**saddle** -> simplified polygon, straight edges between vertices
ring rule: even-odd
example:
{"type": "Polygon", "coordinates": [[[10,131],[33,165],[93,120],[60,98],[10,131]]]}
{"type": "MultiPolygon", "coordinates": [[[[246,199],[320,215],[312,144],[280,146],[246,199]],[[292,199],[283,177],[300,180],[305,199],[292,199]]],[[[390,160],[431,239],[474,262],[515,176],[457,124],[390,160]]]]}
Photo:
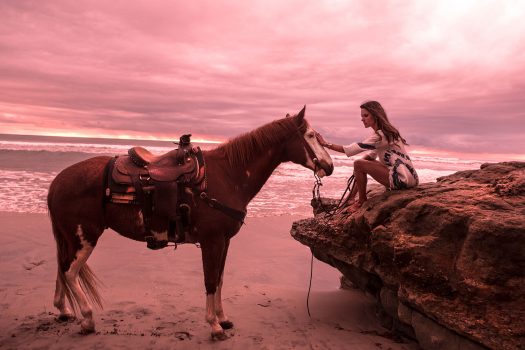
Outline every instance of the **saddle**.
{"type": "Polygon", "coordinates": [[[128,155],[116,156],[109,161],[107,172],[106,201],[113,203],[135,205],[141,206],[145,235],[148,248],[159,249],[167,246],[168,242],[181,243],[191,242],[195,243],[190,234],[191,230],[191,209],[193,202],[193,192],[206,190],[204,159],[200,147],[193,147],[190,141],[191,135],[183,135],[178,143],[179,147],[161,155],[155,155],[143,147],[134,147],[128,150],[128,155]],[[168,234],[167,239],[158,240],[152,233],[150,225],[153,220],[166,223],[168,234]]]}

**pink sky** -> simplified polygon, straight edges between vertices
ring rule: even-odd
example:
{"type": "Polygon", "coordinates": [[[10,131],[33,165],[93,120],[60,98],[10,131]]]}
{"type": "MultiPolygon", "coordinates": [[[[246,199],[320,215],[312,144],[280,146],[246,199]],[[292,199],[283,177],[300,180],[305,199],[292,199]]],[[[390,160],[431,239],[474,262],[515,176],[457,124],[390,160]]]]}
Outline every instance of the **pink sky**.
{"type": "Polygon", "coordinates": [[[173,139],[188,132],[201,139],[223,140],[307,106],[307,119],[332,142],[349,143],[362,139],[369,133],[360,123],[359,106],[364,100],[377,99],[385,106],[392,122],[415,149],[506,154],[508,159],[525,159],[525,1],[493,1],[305,1],[7,1],[0,2],[0,133],[103,136],[173,139]]]}

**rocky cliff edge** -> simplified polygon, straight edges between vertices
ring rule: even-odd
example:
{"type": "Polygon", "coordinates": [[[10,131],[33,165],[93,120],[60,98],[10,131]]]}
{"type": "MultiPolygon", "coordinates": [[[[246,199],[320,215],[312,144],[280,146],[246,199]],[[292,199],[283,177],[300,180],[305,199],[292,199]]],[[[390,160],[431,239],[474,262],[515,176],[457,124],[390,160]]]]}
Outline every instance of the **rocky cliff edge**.
{"type": "MultiPolygon", "coordinates": [[[[439,178],[436,183],[425,183],[414,189],[398,191],[374,191],[363,207],[353,214],[340,213],[330,217],[317,205],[315,218],[294,222],[290,233],[298,241],[310,247],[315,257],[341,270],[344,280],[374,296],[382,307],[383,319],[388,327],[417,339],[424,349],[525,349],[525,162],[506,162],[495,164],[483,164],[479,170],[461,171],[449,176],[439,178]]],[[[323,200],[325,208],[330,200],[323,200]]]]}

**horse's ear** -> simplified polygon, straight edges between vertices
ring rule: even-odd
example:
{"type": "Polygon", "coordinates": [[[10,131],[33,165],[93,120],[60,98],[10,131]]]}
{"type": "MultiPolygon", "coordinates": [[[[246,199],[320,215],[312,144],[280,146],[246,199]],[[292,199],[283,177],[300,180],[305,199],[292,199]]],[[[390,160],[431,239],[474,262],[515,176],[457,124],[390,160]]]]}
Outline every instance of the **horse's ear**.
{"type": "Polygon", "coordinates": [[[306,104],[301,111],[297,114],[297,118],[300,124],[303,120],[305,115],[305,112],[306,104]]]}

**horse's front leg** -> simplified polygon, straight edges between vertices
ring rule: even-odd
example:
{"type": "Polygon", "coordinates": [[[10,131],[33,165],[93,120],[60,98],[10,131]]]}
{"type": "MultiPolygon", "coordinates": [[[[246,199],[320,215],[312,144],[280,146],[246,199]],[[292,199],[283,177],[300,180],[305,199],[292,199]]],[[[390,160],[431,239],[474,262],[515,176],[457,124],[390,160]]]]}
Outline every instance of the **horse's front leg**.
{"type": "Polygon", "coordinates": [[[201,241],[201,245],[206,294],[206,320],[209,324],[211,328],[211,333],[212,339],[225,340],[227,337],[219,322],[216,312],[216,292],[217,294],[220,279],[221,269],[221,264],[226,244],[225,240],[222,236],[217,238],[213,237],[213,239],[204,239],[201,241]]]}
{"type": "Polygon", "coordinates": [[[215,294],[215,312],[218,318],[219,323],[223,329],[230,329],[234,326],[232,322],[227,317],[224,312],[222,301],[222,290],[224,275],[224,271],[225,263],[229,246],[229,239],[225,241],[225,246],[223,256],[221,260],[220,278],[217,290],[215,294]]]}

